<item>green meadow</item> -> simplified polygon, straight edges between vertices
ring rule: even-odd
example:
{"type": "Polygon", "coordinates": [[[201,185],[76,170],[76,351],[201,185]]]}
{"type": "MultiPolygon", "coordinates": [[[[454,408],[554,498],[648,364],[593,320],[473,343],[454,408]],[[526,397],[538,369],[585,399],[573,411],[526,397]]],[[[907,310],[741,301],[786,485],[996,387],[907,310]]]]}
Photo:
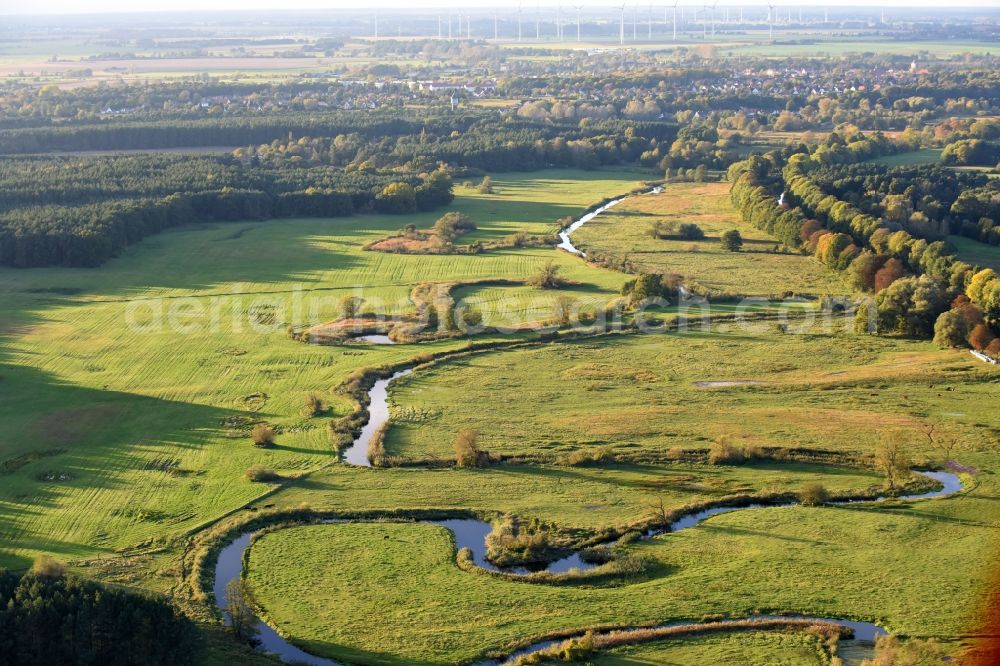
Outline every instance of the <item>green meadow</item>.
{"type": "Polygon", "coordinates": [[[967,448],[988,440],[995,425],[990,397],[998,371],[965,353],[936,351],[930,343],[908,343],[841,332],[849,322],[837,318],[824,333],[825,323],[786,335],[771,332],[772,323],[727,324],[709,332],[694,324],[686,332],[641,334],[490,353],[455,359],[397,381],[391,391],[393,427],[386,437],[387,452],[409,459],[446,458],[452,456],[452,434],[466,427],[479,430],[481,447],[497,455],[553,458],[579,451],[605,448],[622,457],[665,456],[671,448],[705,448],[722,435],[760,447],[799,447],[870,453],[886,429],[907,430],[918,444],[927,428],[952,436],[967,448]]]}
{"type": "Polygon", "coordinates": [[[817,637],[800,634],[759,632],[687,637],[679,639],[614,649],[593,659],[595,666],[642,666],[647,665],[670,666],[689,664],[719,664],[730,663],[748,666],[822,666],[826,661],[817,637]]]}
{"type": "MultiPolygon", "coordinates": [[[[350,408],[328,391],[357,367],[404,361],[418,353],[465,343],[431,343],[419,347],[321,347],[294,342],[285,336],[285,323],[315,323],[336,318],[336,300],[351,293],[366,298],[369,311],[392,313],[413,312],[408,292],[418,282],[497,278],[524,279],[555,258],[568,277],[596,292],[616,293],[624,277],[608,271],[593,270],[568,255],[541,248],[467,256],[407,256],[362,251],[362,246],[410,222],[429,227],[439,213],[407,217],[367,216],[344,219],[303,219],[190,226],[151,237],[100,269],[0,269],[0,418],[7,427],[0,435],[0,565],[22,567],[41,551],[75,560],[160,545],[259,496],[264,489],[243,479],[243,471],[252,464],[265,464],[288,476],[333,463],[325,423],[350,408]],[[245,432],[230,426],[233,418],[270,423],[281,430],[276,449],[255,450],[245,432]],[[308,393],[323,395],[329,411],[315,418],[303,415],[308,393]]],[[[459,188],[454,207],[476,220],[480,238],[502,237],[516,230],[553,230],[556,219],[579,213],[595,199],[630,191],[644,174],[626,171],[590,173],[562,171],[496,178],[498,193],[487,197],[459,188]]]]}
{"type": "MultiPolygon", "coordinates": [[[[332,511],[435,509],[541,521],[580,536],[650,522],[658,511],[740,495],[796,492],[818,482],[831,491],[865,492],[883,483],[869,462],[876,444],[888,430],[904,431],[913,459],[933,463],[952,458],[974,469],[961,496],[925,502],[757,509],[716,516],[699,527],[626,546],[655,564],[647,577],[601,584],[530,584],[461,571],[447,530],[426,524],[370,523],[301,526],[268,533],[250,549],[248,581],[269,623],[312,652],[362,664],[447,664],[468,662],[544,632],[779,611],[870,620],[902,633],[959,638],[970,631],[995,539],[996,388],[1000,369],[925,342],[855,336],[844,317],[822,318],[813,301],[788,303],[788,331],[752,315],[782,313],[784,303],[758,301],[657,311],[661,320],[695,319],[687,329],[542,341],[525,333],[530,345],[446,357],[391,385],[386,451],[403,462],[443,463],[440,467],[357,468],[340,464],[325,430],[353,407],[332,389],[359,368],[413,363],[430,353],[464,350],[468,340],[457,338],[415,344],[318,346],[291,340],[286,328],[335,320],[339,298],[355,294],[371,314],[413,315],[412,288],[423,283],[447,283],[458,300],[477,305],[489,325],[546,320],[562,297],[600,306],[615,300],[628,276],[547,246],[449,255],[404,255],[362,249],[409,223],[426,229],[442,213],[192,225],[150,237],[99,269],[0,270],[0,558],[0,566],[22,569],[44,552],[95,578],[176,592],[188,537],[251,506],[332,511]],[[850,466],[769,459],[738,465],[707,465],[698,456],[718,438],[762,449],[823,449],[850,466]],[[482,449],[514,460],[480,469],[451,468],[456,431],[476,429],[482,449]],[[565,286],[545,291],[521,284],[555,261],[565,286]],[[277,429],[275,448],[252,447],[248,428],[258,422],[277,429]],[[243,472],[252,465],[265,465],[284,477],[281,484],[249,482],[243,472]],[[607,451],[615,460],[592,466],[569,466],[565,456],[607,451]],[[320,398],[318,413],[305,410],[310,395],[320,398]]],[[[846,293],[838,277],[804,255],[769,252],[775,242],[737,221],[723,184],[670,185],[662,195],[636,196],[577,231],[573,241],[590,253],[627,254],[642,270],[676,271],[709,290],[757,295],[846,293]],[[651,239],[647,229],[656,218],[695,221],[709,238],[696,243],[651,239]],[[745,252],[724,254],[714,237],[733,226],[745,232],[745,252]]],[[[603,198],[627,193],[653,174],[631,170],[493,174],[494,195],[459,185],[451,209],[468,214],[478,227],[460,241],[496,241],[520,231],[543,235],[603,198]]],[[[753,633],[671,641],[610,651],[598,663],[687,663],[720,659],[743,663],[804,663],[819,656],[812,638],[799,635],[753,633]]],[[[205,661],[229,664],[243,655],[235,643],[212,634],[205,661]]],[[[483,341],[512,339],[492,332],[483,341]]]]}
{"type": "Polygon", "coordinates": [[[764,610],[874,620],[894,631],[915,635],[961,636],[977,614],[976,592],[989,576],[985,566],[995,544],[993,523],[982,514],[993,506],[992,482],[983,482],[966,496],[906,505],[756,509],[717,516],[695,528],[633,544],[628,550],[654,558],[661,573],[651,580],[614,587],[532,585],[461,571],[454,565],[454,549],[449,532],[433,525],[385,523],[326,525],[286,529],[266,535],[251,548],[248,579],[270,620],[297,643],[320,655],[379,664],[435,664],[471,662],[490,649],[501,650],[519,640],[555,630],[580,630],[598,625],[695,620],[719,615],[738,617],[764,610]]]}
{"type": "Polygon", "coordinates": [[[961,259],[972,264],[1000,270],[1000,246],[991,245],[961,236],[952,235],[948,237],[948,241],[955,246],[961,259]]]}
{"type": "Polygon", "coordinates": [[[848,291],[839,276],[811,258],[800,254],[776,251],[779,244],[775,239],[739,219],[729,200],[729,189],[727,183],[670,183],[661,193],[632,197],[581,228],[572,236],[576,246],[591,254],[629,260],[639,271],[679,273],[686,280],[713,292],[755,296],[781,295],[786,292],[812,296],[844,293],[848,291]],[[667,220],[697,224],[706,235],[702,240],[654,239],[650,235],[654,221],[667,220]],[[723,232],[736,228],[745,241],[741,252],[730,252],[721,247],[719,237],[723,232]]]}

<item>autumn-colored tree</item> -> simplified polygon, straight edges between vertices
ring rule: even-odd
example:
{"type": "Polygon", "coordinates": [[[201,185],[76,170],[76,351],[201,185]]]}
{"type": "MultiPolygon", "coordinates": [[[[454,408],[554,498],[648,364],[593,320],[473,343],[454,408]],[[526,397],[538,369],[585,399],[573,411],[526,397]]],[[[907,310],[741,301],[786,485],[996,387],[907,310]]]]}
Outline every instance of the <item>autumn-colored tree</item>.
{"type": "Polygon", "coordinates": [[[875,276],[878,270],[882,268],[886,260],[886,257],[874,254],[869,251],[863,251],[853,260],[849,267],[848,276],[852,286],[856,289],[863,291],[873,291],[875,282],[875,276]]]}
{"type": "Polygon", "coordinates": [[[48,555],[40,555],[34,561],[31,568],[31,573],[37,577],[54,578],[60,578],[65,574],[66,570],[65,565],[48,555]]]}
{"type": "Polygon", "coordinates": [[[959,310],[953,309],[941,314],[936,321],[934,327],[934,343],[943,348],[964,346],[969,333],[968,324],[959,310]]]}
{"type": "Polygon", "coordinates": [[[974,349],[981,351],[987,348],[993,341],[996,337],[986,323],[978,323],[970,332],[968,338],[969,345],[974,349]]]}
{"type": "Polygon", "coordinates": [[[905,270],[901,261],[896,258],[891,258],[875,273],[874,280],[874,290],[877,293],[883,290],[905,274],[905,270]]]}
{"type": "Polygon", "coordinates": [[[900,483],[909,474],[911,467],[910,459],[905,446],[907,439],[906,433],[902,431],[892,431],[884,434],[881,442],[875,448],[874,467],[885,476],[887,485],[891,491],[895,491],[900,483]]]}
{"type": "Polygon", "coordinates": [[[804,243],[809,240],[812,234],[823,229],[822,225],[818,220],[812,219],[808,219],[801,227],[799,232],[800,238],[804,243]]]}

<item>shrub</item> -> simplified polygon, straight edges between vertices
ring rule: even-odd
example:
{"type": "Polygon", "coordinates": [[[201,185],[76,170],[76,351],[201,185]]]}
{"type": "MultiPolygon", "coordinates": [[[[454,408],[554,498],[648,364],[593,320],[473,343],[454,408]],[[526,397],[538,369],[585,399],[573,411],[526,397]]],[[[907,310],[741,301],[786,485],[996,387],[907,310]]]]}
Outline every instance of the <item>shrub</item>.
{"type": "Polygon", "coordinates": [[[555,289],[563,286],[563,281],[558,277],[559,265],[554,262],[550,261],[541,268],[537,274],[528,279],[527,283],[532,286],[542,289],[555,289]]]}
{"type": "Polygon", "coordinates": [[[696,224],[692,223],[682,223],[679,228],[679,237],[686,240],[699,240],[704,239],[705,235],[703,230],[696,224]]]}
{"type": "Polygon", "coordinates": [[[445,241],[449,242],[453,240],[458,236],[469,231],[475,230],[476,226],[467,215],[457,212],[447,212],[434,223],[433,229],[436,236],[445,241]]]}
{"type": "Polygon", "coordinates": [[[354,296],[343,296],[338,302],[337,306],[340,314],[343,319],[352,319],[357,317],[365,303],[365,299],[354,296]]]}
{"type": "Polygon", "coordinates": [[[729,437],[721,436],[710,446],[708,456],[708,462],[714,465],[737,464],[745,461],[745,458],[743,449],[731,443],[729,437]]]}
{"type": "Polygon", "coordinates": [[[739,252],[743,245],[743,240],[739,231],[735,229],[728,230],[721,235],[720,240],[723,247],[725,249],[732,252],[739,252]]]}
{"type": "Polygon", "coordinates": [[[454,445],[456,457],[456,463],[458,467],[480,467],[485,461],[485,455],[478,447],[478,431],[473,429],[463,429],[458,432],[454,445]]]}
{"type": "Polygon", "coordinates": [[[480,194],[493,194],[494,190],[490,176],[486,175],[483,179],[479,185],[477,189],[480,194]]]}
{"type": "Polygon", "coordinates": [[[874,657],[861,662],[861,666],[888,666],[907,665],[911,664],[925,666],[948,663],[948,657],[934,638],[926,640],[911,638],[902,643],[896,636],[889,635],[876,638],[874,657]]]}
{"type": "Polygon", "coordinates": [[[685,459],[685,452],[682,448],[678,447],[671,447],[667,452],[666,456],[668,460],[677,461],[685,459]]]}
{"type": "Polygon", "coordinates": [[[305,411],[308,416],[317,416],[323,413],[325,410],[322,400],[315,394],[308,394],[306,398],[305,411]]]}
{"type": "Polygon", "coordinates": [[[31,568],[31,573],[38,577],[55,578],[59,578],[65,575],[66,569],[65,565],[57,561],[49,555],[40,555],[34,561],[31,568]]]}
{"type": "Polygon", "coordinates": [[[254,446],[264,448],[268,448],[275,445],[275,430],[266,424],[257,424],[252,431],[251,436],[254,446]]]}
{"type": "Polygon", "coordinates": [[[615,457],[611,450],[605,447],[601,447],[596,449],[584,449],[575,451],[561,458],[559,462],[565,465],[572,466],[583,466],[590,465],[609,464],[615,462],[615,457]]]}
{"type": "Polygon", "coordinates": [[[245,477],[252,482],[261,483],[270,483],[280,481],[281,477],[272,469],[262,465],[255,465],[245,470],[245,477]]]}
{"type": "Polygon", "coordinates": [[[817,482],[805,484],[798,493],[801,504],[808,506],[817,506],[826,502],[829,496],[828,492],[824,485],[817,482]]]}
{"type": "Polygon", "coordinates": [[[486,538],[487,554],[488,559],[500,566],[546,561],[552,553],[548,527],[535,519],[526,525],[512,517],[496,525],[486,538]]]}

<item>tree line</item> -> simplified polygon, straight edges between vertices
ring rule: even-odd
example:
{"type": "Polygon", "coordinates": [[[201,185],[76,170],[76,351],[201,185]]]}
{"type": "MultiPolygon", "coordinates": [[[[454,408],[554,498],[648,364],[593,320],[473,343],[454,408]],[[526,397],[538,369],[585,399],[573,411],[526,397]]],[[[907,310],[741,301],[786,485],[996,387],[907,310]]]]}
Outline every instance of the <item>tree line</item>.
{"type": "Polygon", "coordinates": [[[877,217],[823,189],[814,178],[815,171],[839,158],[847,162],[860,156],[871,157],[890,149],[884,136],[865,137],[859,133],[847,139],[834,135],[824,144],[753,156],[730,167],[731,199],[746,221],[778,238],[787,245],[810,253],[832,269],[845,271],[855,288],[874,293],[874,299],[858,307],[857,320],[859,331],[931,338],[939,321],[962,321],[950,335],[936,336],[940,343],[964,344],[996,354],[1000,349],[1000,342],[995,342],[1000,326],[1000,277],[990,269],[980,269],[958,259],[950,243],[917,236],[883,214],[877,217]]]}
{"type": "Polygon", "coordinates": [[[371,212],[404,213],[432,210],[453,201],[451,176],[443,169],[421,174],[350,172],[338,169],[273,169],[244,165],[231,158],[184,159],[160,156],[130,156],[85,159],[69,158],[14,160],[0,168],[11,176],[11,188],[0,197],[0,265],[24,268],[46,266],[96,266],[120,253],[126,247],[167,228],[199,221],[259,220],[302,216],[339,217],[371,212]]]}
{"type": "Polygon", "coordinates": [[[369,212],[400,214],[432,210],[452,202],[452,177],[440,166],[444,163],[466,169],[527,170],[553,166],[586,168],[639,161],[650,149],[673,139],[676,127],[671,123],[610,121],[580,126],[543,124],[511,118],[505,121],[460,117],[456,119],[427,118],[426,124],[397,119],[399,125],[373,119],[361,131],[314,137],[286,137],[235,151],[231,156],[186,156],[147,154],[94,157],[37,156],[13,157],[0,162],[0,180],[6,184],[0,195],[0,265],[31,267],[52,265],[95,266],[120,253],[123,248],[165,228],[205,220],[269,219],[302,216],[336,217],[369,212]]]}

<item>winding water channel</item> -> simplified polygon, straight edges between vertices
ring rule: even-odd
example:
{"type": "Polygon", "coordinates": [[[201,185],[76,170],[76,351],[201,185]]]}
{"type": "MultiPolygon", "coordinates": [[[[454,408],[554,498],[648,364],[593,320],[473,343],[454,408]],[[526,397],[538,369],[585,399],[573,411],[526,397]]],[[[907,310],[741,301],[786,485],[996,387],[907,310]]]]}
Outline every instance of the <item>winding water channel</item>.
{"type": "MultiPolygon", "coordinates": [[[[491,523],[471,518],[457,518],[424,522],[446,528],[454,535],[456,549],[470,548],[475,564],[489,571],[500,571],[521,575],[531,572],[527,569],[519,567],[501,569],[486,559],[486,538],[492,529],[491,523]]],[[[412,369],[405,369],[375,383],[370,391],[369,422],[345,454],[345,462],[360,466],[370,466],[367,456],[368,444],[375,433],[388,419],[388,386],[393,380],[411,373],[412,369]]],[[[242,575],[243,557],[252,540],[253,532],[246,532],[222,549],[217,560],[213,590],[218,607],[226,617],[226,585],[242,575]]],[[[258,620],[260,648],[290,663],[303,663],[315,666],[340,666],[337,662],[307,653],[286,640],[267,624],[258,620]]],[[[713,516],[737,511],[794,506],[790,503],[779,505],[752,504],[740,507],[714,507],[682,517],[665,529],[649,530],[642,537],[647,539],[693,527],[713,516]]],[[[930,499],[951,495],[962,490],[962,483],[956,474],[940,471],[923,471],[918,473],[941,483],[940,489],[920,494],[902,496],[897,499],[908,501],[930,499]]],[[[844,641],[857,645],[886,632],[875,624],[832,618],[805,618],[812,620],[821,620],[849,627],[854,631],[854,641],[844,641]]],[[[564,573],[574,568],[583,571],[598,566],[584,561],[578,551],[546,565],[542,570],[552,573],[564,573]]],[[[550,646],[553,641],[545,641],[518,651],[510,658],[550,646]]],[[[507,661],[484,661],[482,666],[499,665],[507,661]]],[[[887,498],[881,497],[876,499],[844,502],[881,502],[887,498]]],[[[782,616],[786,619],[804,619],[796,616],[782,616]]],[[[765,615],[750,619],[771,619],[765,615]]],[[[682,623],[661,626],[677,626],[682,623]]]]}
{"type": "MultiPolygon", "coordinates": [[[[404,369],[387,378],[378,380],[369,391],[369,420],[351,446],[344,453],[344,461],[355,466],[372,467],[368,457],[368,447],[372,437],[389,419],[388,385],[396,379],[410,374],[413,369],[404,369]]],[[[456,550],[467,548],[472,552],[474,563],[483,569],[522,575],[532,572],[523,567],[499,568],[486,558],[486,538],[493,528],[489,523],[469,517],[424,522],[446,528],[454,535],[456,550]]],[[[244,556],[251,543],[254,534],[251,530],[240,535],[220,551],[215,568],[213,588],[216,604],[228,623],[229,619],[226,610],[226,588],[229,582],[242,576],[244,556]]],[[[309,654],[283,638],[269,625],[257,619],[259,646],[261,650],[276,655],[285,662],[308,664],[312,666],[342,666],[339,662],[309,654]]],[[[827,622],[850,628],[855,636],[851,641],[841,641],[841,646],[851,652],[869,644],[886,631],[872,623],[833,618],[755,615],[745,619],[794,619],[827,622]]],[[[647,531],[642,538],[647,539],[694,527],[712,516],[737,511],[794,506],[790,503],[779,505],[754,504],[738,507],[715,507],[685,516],[675,521],[666,528],[647,531]]],[[[941,483],[943,488],[922,494],[902,496],[898,499],[910,501],[944,497],[960,491],[963,485],[956,474],[940,471],[923,471],[918,473],[941,483]]],[[[598,215],[621,202],[625,197],[611,201],[580,218],[560,234],[562,241],[558,247],[581,256],[586,256],[571,243],[569,235],[598,215]]],[[[584,561],[578,551],[550,563],[540,570],[552,573],[563,573],[575,569],[585,571],[598,565],[584,561]]],[[[519,656],[548,647],[559,641],[543,641],[518,650],[505,659],[484,661],[476,666],[500,666],[519,656]]],[[[372,344],[392,344],[386,336],[363,336],[358,340],[372,344]]],[[[842,502],[846,504],[858,502],[881,502],[887,498],[842,502]]],[[[690,623],[680,622],[658,626],[663,628],[682,626],[690,623]]],[[[737,620],[719,622],[723,625],[737,620]]],[[[655,188],[652,193],[659,192],[661,188],[655,188]]]]}
{"type": "MultiPolygon", "coordinates": [[[[625,200],[627,196],[612,200],[590,212],[582,216],[558,234],[561,241],[556,247],[585,258],[585,253],[574,246],[570,238],[571,234],[601,214],[625,200]]],[[[662,186],[657,186],[648,192],[648,194],[659,194],[662,190],[662,186]]]]}
{"type": "MultiPolygon", "coordinates": [[[[527,574],[528,570],[521,568],[500,569],[486,559],[486,537],[493,527],[480,519],[456,519],[421,521],[448,529],[453,533],[456,549],[469,548],[477,565],[491,571],[504,571],[516,574],[527,574]]],[[[244,553],[251,544],[253,532],[245,532],[219,552],[213,589],[217,605],[226,618],[226,585],[232,580],[242,575],[244,553]]],[[[290,663],[304,663],[316,666],[341,666],[338,662],[308,654],[285,639],[266,623],[258,620],[260,648],[290,663]]],[[[832,623],[851,628],[855,637],[849,641],[842,641],[849,650],[862,648],[886,631],[875,624],[836,618],[822,618],[807,616],[752,616],[744,619],[805,619],[832,623]]],[[[712,516],[735,511],[793,506],[794,504],[779,505],[752,505],[741,507],[719,507],[708,509],[680,518],[664,530],[650,530],[643,538],[650,538],[694,527],[712,516]]],[[[898,499],[911,501],[943,497],[961,491],[962,485],[957,475],[947,472],[917,472],[942,483],[943,487],[926,493],[902,496],[898,499]]],[[[574,568],[586,570],[597,566],[583,561],[578,551],[568,556],[550,563],[542,570],[552,573],[562,573],[574,568]]],[[[559,641],[542,641],[519,650],[506,659],[482,662],[479,666],[498,666],[520,655],[545,648],[559,641]]],[[[680,626],[688,623],[673,623],[659,626],[668,627],[680,626]]],[[[879,498],[865,502],[881,502],[886,498],[879,498]]]]}

